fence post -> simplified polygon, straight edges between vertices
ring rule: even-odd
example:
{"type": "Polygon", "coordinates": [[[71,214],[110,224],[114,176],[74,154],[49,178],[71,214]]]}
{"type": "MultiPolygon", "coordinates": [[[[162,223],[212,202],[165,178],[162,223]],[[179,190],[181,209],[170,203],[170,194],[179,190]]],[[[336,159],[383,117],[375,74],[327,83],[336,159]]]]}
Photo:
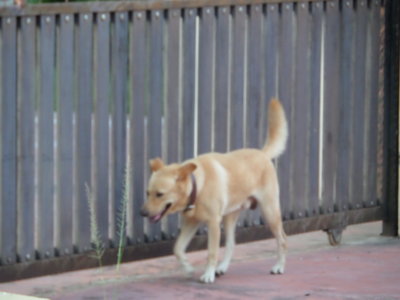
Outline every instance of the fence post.
{"type": "Polygon", "coordinates": [[[396,0],[390,0],[385,3],[385,76],[384,80],[385,130],[384,134],[385,176],[384,186],[385,190],[384,208],[383,225],[383,230],[382,234],[388,236],[394,236],[398,235],[398,155],[399,106],[399,42],[400,36],[399,32],[400,10],[400,3],[396,0]]]}
{"type": "Polygon", "coordinates": [[[17,176],[16,153],[17,149],[16,132],[17,125],[16,121],[17,77],[17,42],[16,38],[17,20],[15,17],[4,17],[0,20],[2,29],[0,57],[2,63],[0,79],[1,83],[0,98],[1,96],[0,109],[0,125],[1,129],[0,140],[1,151],[0,162],[0,236],[0,259],[2,264],[12,264],[16,262],[16,253],[17,221],[16,217],[17,209],[16,192],[17,176]]]}

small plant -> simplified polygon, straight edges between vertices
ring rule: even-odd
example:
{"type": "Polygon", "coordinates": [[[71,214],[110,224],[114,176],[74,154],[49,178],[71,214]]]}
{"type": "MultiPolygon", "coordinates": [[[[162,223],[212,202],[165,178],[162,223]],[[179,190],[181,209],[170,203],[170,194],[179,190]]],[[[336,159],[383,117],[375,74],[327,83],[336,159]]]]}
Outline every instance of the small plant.
{"type": "Polygon", "coordinates": [[[91,241],[92,247],[95,253],[93,256],[98,261],[100,269],[102,266],[102,258],[104,254],[105,248],[104,250],[104,245],[101,238],[101,235],[98,228],[97,215],[94,198],[89,186],[86,182],[85,184],[86,192],[89,209],[90,217],[90,225],[91,241]]]}
{"type": "MultiPolygon", "coordinates": [[[[129,159],[127,166],[125,170],[124,179],[122,185],[122,198],[120,202],[120,205],[117,216],[117,228],[118,244],[117,261],[116,268],[118,272],[122,261],[124,246],[125,248],[126,224],[127,205],[130,192],[129,187],[130,179],[131,177],[129,165],[129,159]]],[[[93,257],[97,259],[99,264],[100,269],[102,266],[102,258],[104,254],[105,250],[101,235],[99,231],[98,226],[97,216],[94,197],[88,184],[85,183],[86,192],[89,209],[90,217],[90,225],[91,241],[92,247],[95,253],[93,257]]]]}
{"type": "Polygon", "coordinates": [[[118,249],[116,269],[118,271],[122,261],[123,251],[125,245],[126,227],[126,221],[127,205],[130,192],[129,190],[130,184],[130,180],[131,176],[129,158],[128,159],[127,166],[125,170],[124,178],[122,187],[123,191],[122,198],[120,204],[118,216],[118,229],[117,231],[119,240],[118,245],[118,249]]]}

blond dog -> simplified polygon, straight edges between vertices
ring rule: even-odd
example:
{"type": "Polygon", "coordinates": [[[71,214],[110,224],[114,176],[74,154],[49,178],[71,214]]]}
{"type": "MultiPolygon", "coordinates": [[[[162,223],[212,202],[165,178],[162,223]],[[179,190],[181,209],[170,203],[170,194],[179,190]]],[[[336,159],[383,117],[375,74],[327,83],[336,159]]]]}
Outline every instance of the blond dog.
{"type": "Polygon", "coordinates": [[[193,270],[185,255],[186,248],[201,223],[205,223],[208,227],[208,261],[206,269],[200,280],[206,283],[213,283],[216,276],[224,274],[228,269],[233,253],[235,242],[235,227],[241,209],[254,208],[259,204],[266,222],[277,240],[278,251],[278,262],[271,270],[271,274],[283,274],[285,266],[286,246],[286,237],[282,225],[279,198],[279,185],[277,175],[271,159],[278,157],[285,149],[288,132],[284,110],[278,100],[272,99],[269,105],[268,122],[268,138],[262,150],[254,149],[241,149],[224,154],[216,153],[208,153],[178,164],[165,165],[161,159],[157,158],[150,161],[152,173],[148,186],[147,194],[148,198],[141,210],[142,216],[148,217],[151,222],[158,222],[163,216],[178,212],[182,212],[182,228],[174,248],[174,253],[185,270],[189,272],[193,270]],[[221,230],[221,222],[223,222],[226,238],[226,244],[225,257],[217,267],[221,230]]]}

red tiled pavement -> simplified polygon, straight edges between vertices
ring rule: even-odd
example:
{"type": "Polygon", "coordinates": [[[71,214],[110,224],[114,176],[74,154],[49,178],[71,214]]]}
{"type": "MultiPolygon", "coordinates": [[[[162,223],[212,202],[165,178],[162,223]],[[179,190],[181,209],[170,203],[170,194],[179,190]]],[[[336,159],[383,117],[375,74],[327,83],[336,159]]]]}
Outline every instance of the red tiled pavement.
{"type": "Polygon", "coordinates": [[[269,270],[275,262],[275,242],[271,240],[256,242],[237,246],[233,262],[227,274],[220,278],[213,284],[203,284],[197,281],[205,264],[206,252],[202,251],[189,254],[189,259],[198,269],[193,276],[186,275],[180,270],[174,256],[123,264],[118,273],[112,266],[101,270],[87,270],[8,283],[0,284],[0,291],[47,297],[53,299],[202,299],[291,299],[389,299],[400,299],[400,240],[395,238],[380,237],[381,224],[376,222],[348,227],[343,234],[343,241],[339,247],[329,247],[326,235],[321,232],[317,232],[288,237],[289,251],[285,275],[270,275],[269,270]]]}

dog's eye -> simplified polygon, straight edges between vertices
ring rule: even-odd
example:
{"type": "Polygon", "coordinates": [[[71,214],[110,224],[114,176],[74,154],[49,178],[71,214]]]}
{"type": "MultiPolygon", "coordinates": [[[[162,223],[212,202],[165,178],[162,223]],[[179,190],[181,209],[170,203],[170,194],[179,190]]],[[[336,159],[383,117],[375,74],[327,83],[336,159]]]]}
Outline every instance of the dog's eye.
{"type": "Polygon", "coordinates": [[[146,195],[149,196],[150,194],[149,190],[148,192],[147,190],[146,195]]]}
{"type": "Polygon", "coordinates": [[[157,193],[156,196],[157,197],[159,198],[163,196],[163,193],[157,193]]]}

